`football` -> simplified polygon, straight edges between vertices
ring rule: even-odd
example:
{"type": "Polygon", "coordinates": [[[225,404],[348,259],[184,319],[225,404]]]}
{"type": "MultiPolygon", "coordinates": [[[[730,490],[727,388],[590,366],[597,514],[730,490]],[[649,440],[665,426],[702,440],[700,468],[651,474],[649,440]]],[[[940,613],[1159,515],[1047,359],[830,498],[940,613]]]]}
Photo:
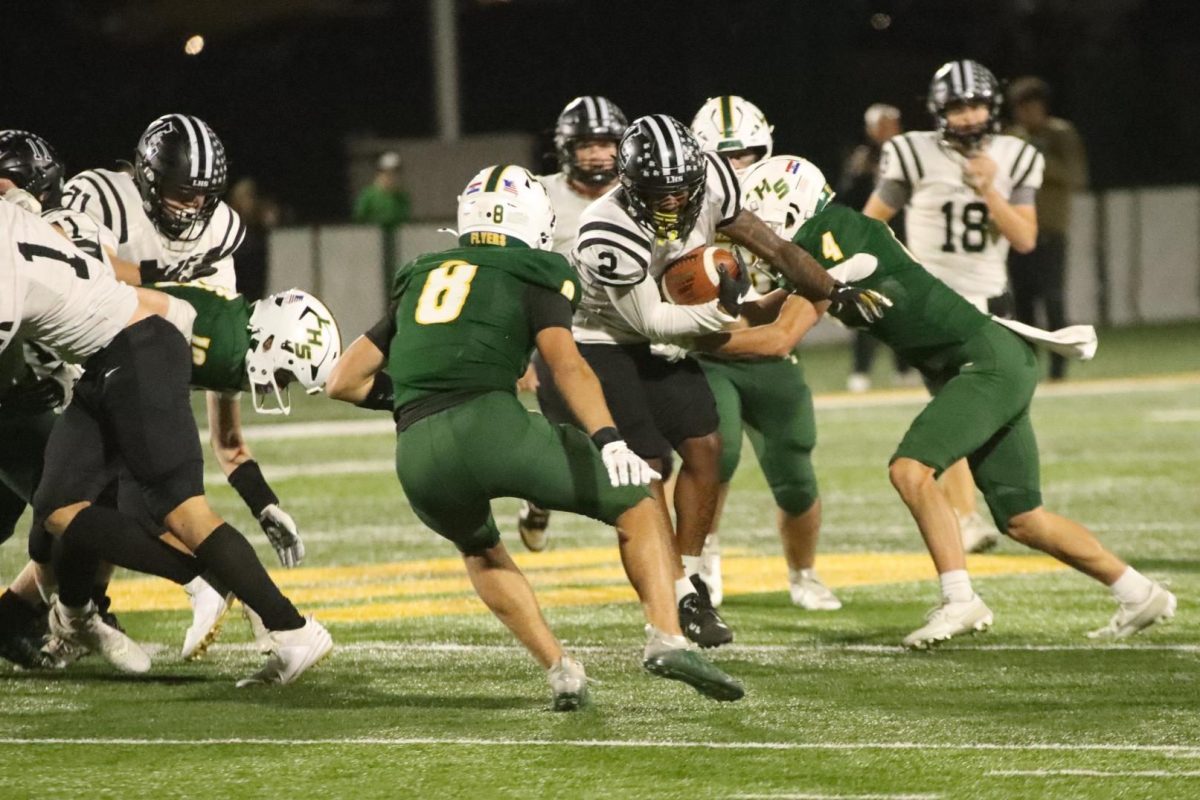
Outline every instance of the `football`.
{"type": "Polygon", "coordinates": [[[717,299],[719,280],[717,268],[722,265],[732,277],[737,278],[740,270],[737,260],[729,250],[713,246],[702,246],[694,249],[667,265],[662,278],[663,294],[669,302],[679,305],[698,305],[717,299]]]}

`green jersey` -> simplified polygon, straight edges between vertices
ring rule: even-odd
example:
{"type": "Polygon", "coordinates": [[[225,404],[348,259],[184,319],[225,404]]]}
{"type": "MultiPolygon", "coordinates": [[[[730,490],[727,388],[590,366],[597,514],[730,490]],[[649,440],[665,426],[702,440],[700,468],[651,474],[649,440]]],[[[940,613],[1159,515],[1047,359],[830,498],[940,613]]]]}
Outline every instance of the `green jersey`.
{"type": "Polygon", "coordinates": [[[225,288],[194,283],[187,284],[163,283],[151,287],[188,303],[197,312],[191,340],[193,357],[192,386],[215,391],[240,391],[246,384],[245,358],[250,347],[249,324],[251,306],[243,296],[225,288]]]}
{"type": "MultiPolygon", "coordinates": [[[[535,318],[548,300],[561,304],[564,313],[573,311],[580,293],[579,281],[563,255],[521,246],[471,246],[421,256],[398,270],[393,290],[395,332],[388,350],[388,372],[395,386],[395,405],[398,410],[415,403],[429,413],[454,404],[458,399],[497,390],[515,393],[515,383],[527,367],[537,330],[542,328],[535,318]]],[[[471,234],[486,244],[504,242],[498,234],[471,234]]]]}
{"type": "Polygon", "coordinates": [[[939,370],[947,366],[955,350],[988,323],[989,318],[970,303],[924,269],[898,240],[887,225],[843,206],[830,205],[810,218],[792,239],[808,252],[827,270],[833,270],[856,254],[864,253],[874,257],[877,263],[869,274],[857,275],[853,272],[841,278],[844,282],[883,293],[893,304],[879,321],[867,324],[851,310],[845,311],[838,318],[852,327],[866,328],[873,336],[896,351],[903,358],[924,371],[939,370]]]}

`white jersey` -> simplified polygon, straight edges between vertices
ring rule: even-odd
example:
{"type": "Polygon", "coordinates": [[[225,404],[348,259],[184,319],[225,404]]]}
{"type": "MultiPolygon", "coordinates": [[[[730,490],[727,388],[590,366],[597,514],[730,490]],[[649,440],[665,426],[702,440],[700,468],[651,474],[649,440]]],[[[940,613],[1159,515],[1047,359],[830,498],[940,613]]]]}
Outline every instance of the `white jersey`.
{"type": "Polygon", "coordinates": [[[108,344],[123,329],[139,305],[135,288],[116,281],[109,267],[74,246],[44,220],[10,203],[0,203],[0,352],[16,338],[46,346],[68,361],[78,364],[108,344]]]}
{"type": "Polygon", "coordinates": [[[549,194],[556,217],[556,221],[552,251],[568,257],[575,243],[581,216],[584,210],[592,203],[593,199],[580,194],[572,188],[566,175],[562,172],[551,175],[537,176],[538,180],[543,184],[549,194]]]}
{"type": "Polygon", "coordinates": [[[584,290],[574,318],[573,333],[578,342],[619,344],[659,341],[671,343],[720,329],[732,319],[717,308],[716,301],[696,306],[674,306],[663,300],[658,287],[665,266],[693,248],[713,243],[717,228],[733,220],[740,210],[740,189],[733,171],[724,158],[706,152],[707,170],[703,207],[691,231],[683,239],[662,240],[632,218],[622,202],[619,189],[614,189],[590,204],[581,217],[577,242],[570,255],[584,290]]]}
{"type": "Polygon", "coordinates": [[[41,217],[59,228],[79,249],[103,262],[111,270],[113,265],[107,251],[117,252],[119,243],[115,234],[88,215],[68,208],[56,208],[42,212],[41,217]]]}
{"type": "Polygon", "coordinates": [[[63,203],[65,207],[86,214],[117,236],[117,256],[140,266],[144,280],[148,283],[168,279],[167,270],[184,265],[200,263],[216,266],[217,272],[204,278],[206,283],[236,290],[233,254],[244,238],[245,227],[238,214],[221,200],[201,235],[192,241],[175,241],[161,234],[155,227],[143,208],[141,196],[132,177],[122,172],[94,168],[78,174],[65,185],[63,203]]]}
{"type": "MultiPolygon", "coordinates": [[[[1006,261],[1010,244],[991,221],[985,200],[964,180],[963,172],[967,157],[942,143],[939,132],[909,132],[892,138],[882,147],[880,181],[897,181],[910,189],[905,216],[906,243],[922,266],[960,294],[986,310],[986,299],[1003,294],[1007,285],[1006,261]]],[[[998,164],[993,186],[1002,196],[1018,205],[1034,203],[1033,196],[1042,182],[1044,159],[1035,147],[1013,136],[999,135],[990,137],[983,151],[998,164]]]]}

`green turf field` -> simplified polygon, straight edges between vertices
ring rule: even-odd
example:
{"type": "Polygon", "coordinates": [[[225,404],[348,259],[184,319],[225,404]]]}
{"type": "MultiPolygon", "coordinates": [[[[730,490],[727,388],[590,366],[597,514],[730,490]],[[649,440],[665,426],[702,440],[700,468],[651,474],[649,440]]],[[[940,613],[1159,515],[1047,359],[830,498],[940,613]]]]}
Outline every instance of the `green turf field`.
{"type": "MultiPolygon", "coordinates": [[[[0,663],[0,798],[684,797],[689,798],[1200,798],[1200,472],[1200,325],[1102,333],[1100,357],[1062,386],[1046,387],[1034,405],[1048,506],[1089,524],[1106,543],[1153,577],[1169,580],[1180,601],[1176,621],[1120,645],[1089,642],[1084,633],[1105,623],[1115,607],[1102,587],[1005,541],[994,556],[973,558],[977,587],[997,615],[994,631],[921,655],[897,647],[937,597],[917,531],[887,482],[886,459],[922,400],[919,390],[819,396],[817,467],[826,506],[820,569],[846,604],[840,613],[803,613],[789,605],[769,493],[747,446],[724,522],[728,594],[723,610],[738,639],[713,658],[746,682],[745,701],[720,705],[640,671],[641,618],[620,575],[612,534],[598,524],[560,514],[554,517],[552,550],[523,558],[554,627],[594,678],[591,709],[554,715],[541,672],[473,598],[449,545],[423,529],[408,509],[393,475],[386,418],[316,400],[300,402],[293,419],[252,428],[247,436],[287,507],[302,527],[310,556],[302,569],[275,575],[304,609],[327,621],[337,645],[332,656],[293,686],[237,691],[232,684],[260,663],[239,613],[230,614],[221,640],[201,663],[183,664],[176,655],[188,617],[182,591],[121,573],[113,592],[131,635],[154,645],[155,667],[146,677],[121,677],[93,657],[60,674],[15,673],[0,663]]],[[[849,354],[831,347],[806,356],[813,385],[827,393],[843,386],[849,354]]],[[[275,557],[231,490],[211,474],[213,504],[250,535],[264,561],[275,557]]],[[[11,577],[22,557],[22,542],[0,548],[0,577],[11,577]]],[[[494,505],[515,552],[515,500],[494,505]]],[[[881,356],[877,384],[886,385],[887,359],[881,356]]]]}

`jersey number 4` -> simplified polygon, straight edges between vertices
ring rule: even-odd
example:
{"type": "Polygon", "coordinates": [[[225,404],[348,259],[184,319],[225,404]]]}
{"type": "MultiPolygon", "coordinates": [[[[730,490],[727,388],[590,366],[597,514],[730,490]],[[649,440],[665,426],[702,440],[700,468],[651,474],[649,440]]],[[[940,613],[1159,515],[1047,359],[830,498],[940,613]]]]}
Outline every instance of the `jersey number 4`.
{"type": "Polygon", "coordinates": [[[419,324],[425,325],[451,322],[459,317],[470,291],[472,281],[477,271],[477,266],[463,261],[454,260],[445,262],[440,266],[429,273],[418,300],[415,313],[415,321],[419,324]]]}
{"type": "MultiPolygon", "coordinates": [[[[963,229],[961,236],[961,249],[965,252],[975,253],[984,251],[987,242],[988,224],[988,208],[984,202],[972,202],[964,205],[961,214],[963,229]]],[[[952,253],[957,252],[953,235],[953,229],[955,205],[952,201],[947,201],[941,208],[945,221],[945,239],[941,248],[943,252],[952,253]]]]}

